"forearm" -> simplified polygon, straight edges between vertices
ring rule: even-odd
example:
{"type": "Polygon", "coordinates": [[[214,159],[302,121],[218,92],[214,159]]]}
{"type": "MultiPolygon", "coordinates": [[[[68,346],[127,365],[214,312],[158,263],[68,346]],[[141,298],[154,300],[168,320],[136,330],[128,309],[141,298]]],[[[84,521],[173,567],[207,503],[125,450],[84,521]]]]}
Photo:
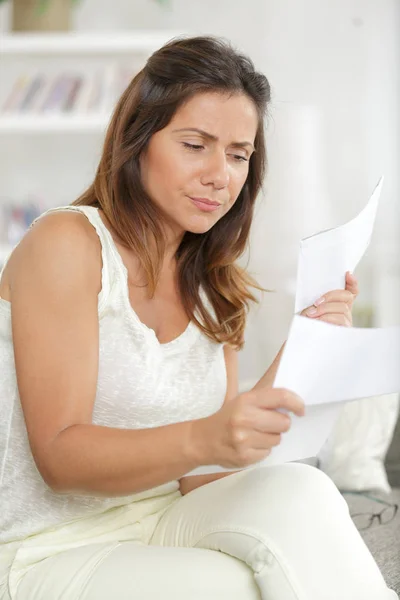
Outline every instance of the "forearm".
{"type": "MultiPolygon", "coordinates": [[[[183,496],[184,495],[201,486],[216,480],[233,474],[240,471],[230,471],[225,473],[219,473],[213,474],[184,477],[180,479],[180,490],[183,496]]],[[[252,389],[256,389],[264,387],[272,387],[283,351],[286,342],[284,342],[273,362],[262,377],[252,389]]]]}
{"type": "Polygon", "coordinates": [[[272,387],[276,375],[286,342],[285,341],[278,353],[273,362],[258,382],[254,385],[252,389],[257,389],[265,387],[272,387]]]}
{"type": "Polygon", "coordinates": [[[128,495],[143,491],[181,477],[186,473],[202,464],[200,446],[193,435],[192,421],[180,423],[149,429],[136,430],[111,428],[88,424],[74,425],[61,432],[49,447],[47,465],[49,484],[58,493],[70,493],[111,496],[128,495]]]}

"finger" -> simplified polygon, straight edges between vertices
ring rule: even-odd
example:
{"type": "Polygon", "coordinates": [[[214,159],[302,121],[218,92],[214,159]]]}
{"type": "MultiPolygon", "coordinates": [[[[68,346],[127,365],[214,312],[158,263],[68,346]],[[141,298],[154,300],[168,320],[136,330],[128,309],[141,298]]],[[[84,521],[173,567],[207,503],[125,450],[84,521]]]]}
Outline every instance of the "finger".
{"type": "Polygon", "coordinates": [[[350,327],[352,327],[352,322],[349,318],[342,314],[328,314],[320,317],[318,320],[341,326],[350,327]]]}
{"type": "Polygon", "coordinates": [[[248,449],[266,449],[279,444],[281,440],[281,433],[276,433],[268,431],[263,432],[253,429],[242,429],[242,430],[235,432],[234,443],[238,450],[247,448],[248,449]]]}
{"type": "Polygon", "coordinates": [[[270,409],[285,409],[298,415],[299,416],[303,416],[305,411],[304,401],[296,394],[290,390],[283,388],[262,388],[256,391],[259,399],[260,399],[260,406],[270,409]]]}
{"type": "Polygon", "coordinates": [[[274,447],[280,444],[282,438],[280,433],[268,433],[256,431],[252,431],[254,432],[249,436],[248,440],[248,444],[254,449],[260,450],[274,447]]]}
{"type": "Polygon", "coordinates": [[[330,302],[342,302],[352,304],[354,300],[354,295],[348,290],[334,290],[326,293],[315,301],[313,305],[318,306],[330,302]]]}
{"type": "Polygon", "coordinates": [[[327,302],[329,303],[324,303],[315,308],[315,306],[311,307],[305,311],[305,316],[313,318],[317,318],[323,315],[332,313],[345,314],[349,318],[351,314],[351,309],[348,303],[342,302],[327,302]]]}
{"type": "Polygon", "coordinates": [[[280,412],[276,410],[263,410],[260,417],[260,411],[257,411],[257,415],[253,422],[253,426],[255,430],[261,433],[283,433],[289,431],[291,424],[291,419],[289,414],[280,412]]]}
{"type": "Polygon", "coordinates": [[[351,273],[350,272],[346,272],[346,284],[345,289],[351,292],[355,297],[359,294],[359,290],[358,281],[356,277],[351,273]]]}
{"type": "Polygon", "coordinates": [[[257,463],[261,461],[270,455],[272,447],[272,444],[268,445],[267,440],[261,439],[252,444],[253,448],[250,448],[245,454],[245,459],[237,461],[231,466],[245,467],[257,463]]]}

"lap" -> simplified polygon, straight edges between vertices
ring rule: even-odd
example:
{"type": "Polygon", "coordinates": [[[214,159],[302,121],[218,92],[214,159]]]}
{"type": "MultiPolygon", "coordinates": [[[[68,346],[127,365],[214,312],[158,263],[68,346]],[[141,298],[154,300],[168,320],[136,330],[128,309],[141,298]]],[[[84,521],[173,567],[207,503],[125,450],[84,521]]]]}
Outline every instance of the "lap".
{"type": "Polygon", "coordinates": [[[314,467],[296,462],[243,471],[205,485],[185,495],[166,511],[157,525],[149,543],[167,546],[182,546],[217,550],[238,558],[252,568],[263,599],[277,598],[319,600],[322,596],[328,600],[386,600],[398,597],[386,587],[378,567],[351,519],[347,503],[329,477],[314,467]]]}
{"type": "Polygon", "coordinates": [[[108,600],[113,597],[122,600],[158,600],[164,597],[174,600],[202,600],[206,599],[217,600],[227,597],[231,600],[260,600],[259,592],[249,568],[238,560],[225,554],[203,549],[170,548],[144,545],[126,541],[119,543],[93,544],[64,552],[47,559],[26,574],[19,586],[16,600],[108,600]]]}
{"type": "Polygon", "coordinates": [[[199,543],[203,537],[218,530],[240,530],[256,536],[264,535],[273,543],[279,541],[286,533],[289,543],[291,538],[299,534],[301,527],[309,528],[313,521],[318,522],[320,516],[326,518],[327,510],[333,510],[335,517],[341,513],[346,523],[350,523],[348,505],[330,478],[317,468],[298,463],[287,463],[269,467],[244,470],[200,487],[182,497],[167,510],[155,528],[150,540],[150,544],[192,547],[199,543]]]}
{"type": "Polygon", "coordinates": [[[379,570],[351,520],[346,502],[330,479],[318,469],[302,464],[289,463],[265,468],[245,470],[205,485],[177,499],[155,521],[147,520],[148,527],[143,529],[143,543],[120,541],[88,545],[63,552],[42,562],[24,576],[15,600],[104,600],[114,596],[122,600],[170,598],[178,600],[228,597],[232,600],[251,600],[271,598],[320,599],[322,591],[327,599],[378,600],[397,597],[387,590],[379,570]]]}

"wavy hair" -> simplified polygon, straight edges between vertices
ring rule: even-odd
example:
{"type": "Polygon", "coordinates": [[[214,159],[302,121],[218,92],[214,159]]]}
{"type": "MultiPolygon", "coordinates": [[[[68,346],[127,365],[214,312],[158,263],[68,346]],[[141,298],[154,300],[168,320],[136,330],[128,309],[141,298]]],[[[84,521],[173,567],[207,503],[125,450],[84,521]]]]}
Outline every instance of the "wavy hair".
{"type": "Polygon", "coordinates": [[[249,287],[265,291],[247,272],[236,263],[247,247],[256,198],[262,186],[266,168],[264,121],[270,99],[270,87],[267,79],[262,73],[256,72],[252,61],[246,56],[237,52],[226,40],[212,36],[174,38],[150,56],[143,69],[138,72],[121,96],[116,106],[106,133],[102,154],[93,183],[72,205],[95,205],[102,209],[108,221],[125,246],[133,250],[145,272],[150,295],[154,295],[165,251],[161,212],[144,189],[140,173],[140,158],[153,134],[167,126],[180,106],[198,93],[219,92],[226,94],[246,94],[255,105],[258,117],[258,127],[254,143],[255,151],[250,158],[248,176],[234,205],[208,232],[200,234],[185,233],[176,254],[178,281],[182,302],[188,317],[209,337],[217,343],[226,343],[239,350],[243,346],[245,323],[250,301],[258,302],[249,287]],[[156,250],[154,255],[149,249],[155,246],[156,250]]]}

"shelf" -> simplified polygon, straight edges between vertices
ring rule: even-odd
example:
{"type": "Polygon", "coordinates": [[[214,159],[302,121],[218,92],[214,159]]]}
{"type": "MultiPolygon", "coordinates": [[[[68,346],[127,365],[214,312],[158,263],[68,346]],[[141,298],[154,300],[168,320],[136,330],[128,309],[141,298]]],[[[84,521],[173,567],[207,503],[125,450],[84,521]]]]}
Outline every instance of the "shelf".
{"type": "Polygon", "coordinates": [[[13,133],[56,133],[60,132],[83,133],[104,133],[108,125],[111,115],[105,114],[54,115],[45,116],[41,115],[7,115],[3,114],[0,118],[0,134],[13,133]]]}
{"type": "Polygon", "coordinates": [[[0,41],[0,55],[37,54],[92,54],[151,53],[159,48],[172,38],[182,34],[175,31],[138,31],[132,30],[131,32],[125,31],[121,32],[117,31],[97,33],[79,32],[75,31],[57,34],[52,33],[46,34],[37,33],[17,34],[9,34],[2,37],[0,41]]]}

